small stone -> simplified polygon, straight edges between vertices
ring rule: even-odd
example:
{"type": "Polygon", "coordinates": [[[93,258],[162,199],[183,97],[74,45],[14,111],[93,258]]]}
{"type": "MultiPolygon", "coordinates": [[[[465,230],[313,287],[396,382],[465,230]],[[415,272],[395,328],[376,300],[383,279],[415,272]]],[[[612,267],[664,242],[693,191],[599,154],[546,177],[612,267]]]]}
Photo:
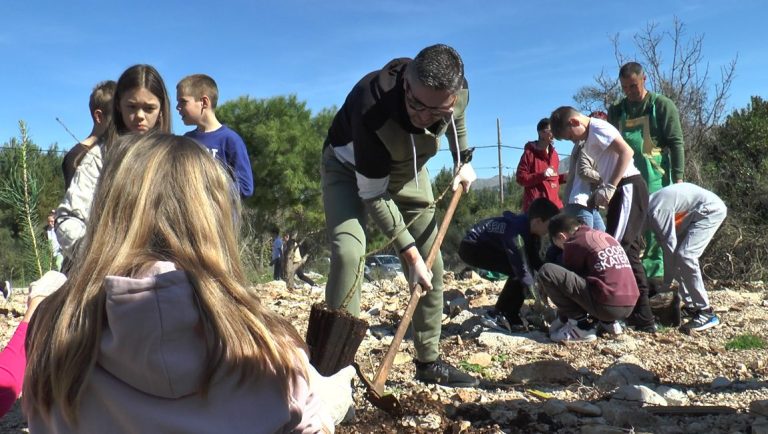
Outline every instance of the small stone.
{"type": "Polygon", "coordinates": [[[471,426],[471,422],[469,421],[463,420],[459,422],[459,433],[460,433],[467,431],[471,426]]]}
{"type": "Polygon", "coordinates": [[[718,376],[712,381],[711,386],[711,387],[715,389],[728,387],[732,384],[731,380],[728,379],[724,377],[718,376]]]}
{"type": "Polygon", "coordinates": [[[657,387],[655,391],[667,401],[668,405],[675,405],[679,406],[688,404],[689,400],[687,395],[681,391],[677,389],[664,385],[657,387]]]}
{"type": "Polygon", "coordinates": [[[645,386],[627,385],[621,387],[615,392],[611,398],[611,402],[616,402],[639,406],[650,405],[667,405],[666,400],[654,391],[645,386]]]}
{"type": "Polygon", "coordinates": [[[597,417],[602,415],[602,411],[600,407],[585,401],[576,401],[574,402],[570,402],[566,404],[567,409],[573,412],[592,417],[597,417]]]}
{"type": "Polygon", "coordinates": [[[404,352],[398,352],[395,356],[395,357],[393,361],[393,365],[397,366],[405,364],[410,362],[413,360],[412,356],[404,352]]]}
{"type": "Polygon", "coordinates": [[[442,420],[442,419],[438,414],[431,413],[423,416],[416,417],[416,422],[418,427],[423,429],[430,430],[439,430],[442,420]]]}
{"type": "Polygon", "coordinates": [[[485,352],[479,352],[471,355],[468,359],[468,363],[474,364],[478,365],[482,367],[486,367],[491,366],[493,362],[492,357],[489,353],[485,352]]]}
{"type": "Polygon", "coordinates": [[[473,402],[478,398],[478,393],[471,389],[458,389],[453,397],[458,399],[460,402],[465,403],[473,402]]]}

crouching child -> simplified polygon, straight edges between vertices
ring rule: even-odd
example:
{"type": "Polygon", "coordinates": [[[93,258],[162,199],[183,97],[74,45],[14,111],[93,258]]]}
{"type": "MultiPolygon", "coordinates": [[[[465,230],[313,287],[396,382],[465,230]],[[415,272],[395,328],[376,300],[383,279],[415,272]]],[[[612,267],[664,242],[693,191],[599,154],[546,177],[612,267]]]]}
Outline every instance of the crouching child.
{"type": "Polygon", "coordinates": [[[639,290],[628,257],[618,241],[609,234],[581,225],[576,218],[562,214],[551,219],[548,228],[552,242],[563,250],[563,266],[552,263],[543,264],[536,278],[542,290],[557,307],[558,318],[554,320],[550,328],[550,338],[556,342],[584,342],[596,340],[598,322],[602,329],[611,334],[620,334],[622,330],[618,320],[624,320],[631,314],[639,296],[639,290]]]}
{"type": "Polygon", "coordinates": [[[534,283],[533,274],[542,264],[538,254],[541,238],[547,235],[548,221],[560,212],[557,206],[546,198],[538,198],[531,203],[527,214],[517,214],[507,211],[501,216],[482,220],[470,228],[460,244],[458,253],[461,259],[469,265],[504,274],[509,276],[499,296],[495,307],[483,321],[486,326],[505,331],[523,331],[525,327],[520,316],[520,311],[525,299],[526,292],[530,292],[534,283]]]}
{"type": "MultiPolygon", "coordinates": [[[[701,331],[720,325],[720,321],[711,306],[705,288],[699,263],[699,259],[727,215],[727,207],[716,194],[690,183],[678,183],[661,189],[651,195],[649,210],[649,224],[662,248],[664,256],[664,285],[669,288],[674,278],[679,284],[679,294],[684,304],[683,311],[691,319],[680,328],[682,332],[701,331]]],[[[679,324],[679,302],[674,305],[678,318],[675,323],[679,324]]]]}

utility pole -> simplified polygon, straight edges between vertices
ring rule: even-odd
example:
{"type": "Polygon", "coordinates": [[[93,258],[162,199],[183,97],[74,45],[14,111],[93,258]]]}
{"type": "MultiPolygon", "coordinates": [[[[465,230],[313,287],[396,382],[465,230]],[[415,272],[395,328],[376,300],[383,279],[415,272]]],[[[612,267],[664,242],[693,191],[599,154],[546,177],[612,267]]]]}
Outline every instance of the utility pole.
{"type": "Polygon", "coordinates": [[[499,195],[500,205],[503,205],[504,201],[504,186],[502,170],[502,145],[500,127],[500,121],[497,117],[497,127],[498,149],[498,165],[499,187],[499,195]]]}

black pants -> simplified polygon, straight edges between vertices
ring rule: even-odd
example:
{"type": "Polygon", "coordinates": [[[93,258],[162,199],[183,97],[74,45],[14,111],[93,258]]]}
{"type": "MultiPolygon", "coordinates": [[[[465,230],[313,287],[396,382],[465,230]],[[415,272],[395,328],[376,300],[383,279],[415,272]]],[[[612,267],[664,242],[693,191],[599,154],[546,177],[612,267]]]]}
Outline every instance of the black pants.
{"type": "Polygon", "coordinates": [[[283,258],[279,257],[277,258],[272,260],[273,270],[273,280],[280,280],[282,277],[282,259],[283,258]]]}
{"type": "Polygon", "coordinates": [[[303,270],[303,266],[300,266],[295,272],[296,277],[297,277],[311,286],[315,286],[316,284],[313,280],[304,274],[303,270]]]}
{"type": "Polygon", "coordinates": [[[608,205],[607,214],[607,232],[619,241],[626,253],[636,281],[640,295],[633,311],[627,320],[629,324],[637,326],[646,326],[654,324],[654,320],[649,301],[647,278],[642,264],[641,255],[644,245],[642,236],[648,211],[648,190],[645,182],[639,174],[624,179],[620,182],[613,197],[608,205]]]}
{"type": "Polygon", "coordinates": [[[500,249],[481,244],[463,241],[460,244],[458,253],[460,258],[466,263],[471,266],[482,268],[490,271],[502,273],[509,276],[498,298],[495,309],[504,315],[511,324],[522,324],[519,314],[525,298],[525,289],[523,283],[518,280],[515,276],[516,272],[512,269],[507,259],[506,253],[500,249]]]}

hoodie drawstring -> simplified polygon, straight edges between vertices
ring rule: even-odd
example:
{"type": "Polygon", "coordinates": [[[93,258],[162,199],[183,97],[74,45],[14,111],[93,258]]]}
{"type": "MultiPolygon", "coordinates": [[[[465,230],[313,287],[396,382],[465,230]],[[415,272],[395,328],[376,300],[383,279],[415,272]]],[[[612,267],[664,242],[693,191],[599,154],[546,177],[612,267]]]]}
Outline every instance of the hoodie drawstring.
{"type": "Polygon", "coordinates": [[[455,121],[454,118],[453,113],[451,113],[451,118],[450,118],[453,131],[454,138],[455,154],[454,152],[455,160],[455,166],[457,172],[459,167],[460,161],[460,154],[458,142],[458,136],[455,125],[455,121]]]}
{"type": "Polygon", "coordinates": [[[413,165],[414,177],[416,181],[416,186],[417,190],[419,188],[419,184],[417,170],[417,163],[416,152],[415,141],[413,135],[414,134],[409,134],[410,139],[412,146],[413,165]]]}

